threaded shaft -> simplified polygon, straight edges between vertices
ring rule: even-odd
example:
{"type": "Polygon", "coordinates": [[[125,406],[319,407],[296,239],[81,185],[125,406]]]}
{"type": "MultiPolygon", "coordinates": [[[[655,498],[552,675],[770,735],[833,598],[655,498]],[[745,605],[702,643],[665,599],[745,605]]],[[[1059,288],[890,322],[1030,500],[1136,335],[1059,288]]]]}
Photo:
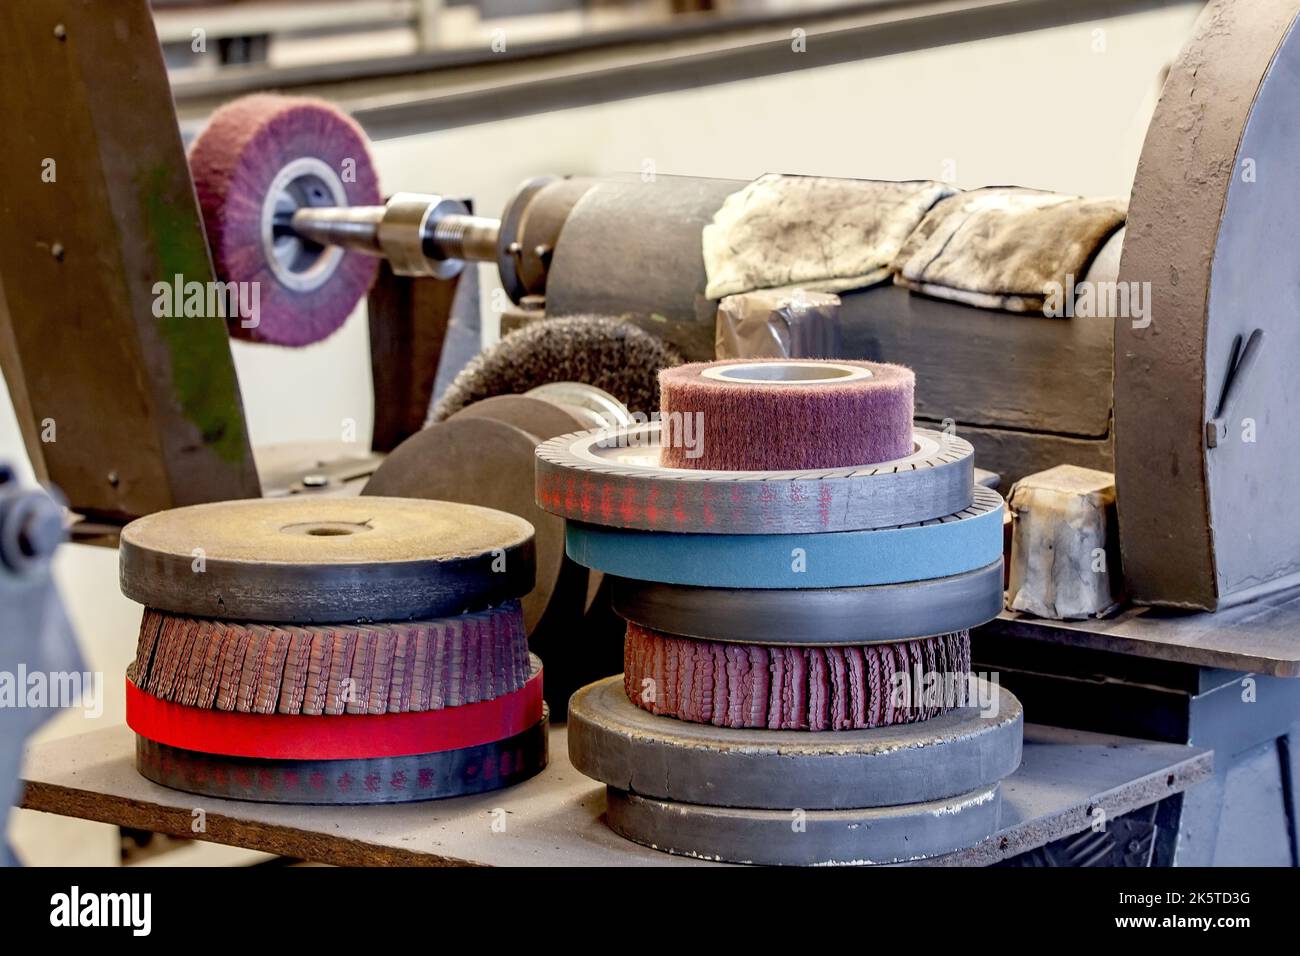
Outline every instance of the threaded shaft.
{"type": "Polygon", "coordinates": [[[495,261],[497,256],[496,249],[500,224],[499,220],[478,216],[454,214],[441,217],[433,224],[432,241],[442,258],[470,261],[495,261]]]}

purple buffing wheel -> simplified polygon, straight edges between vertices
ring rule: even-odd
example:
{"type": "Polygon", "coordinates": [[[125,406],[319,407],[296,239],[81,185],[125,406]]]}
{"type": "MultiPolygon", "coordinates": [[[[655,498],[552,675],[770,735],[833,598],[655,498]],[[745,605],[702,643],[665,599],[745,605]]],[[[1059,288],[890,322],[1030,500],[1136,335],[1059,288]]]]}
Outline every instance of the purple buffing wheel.
{"type": "Polygon", "coordinates": [[[737,360],[683,365],[660,372],[661,408],[665,433],[660,463],[665,467],[733,471],[770,471],[848,467],[873,464],[907,456],[913,452],[912,428],[915,376],[903,366],[859,361],[780,359],[776,360],[737,360]]]}
{"type": "MultiPolygon", "coordinates": [[[[256,313],[227,316],[232,336],[284,346],[302,346],[324,339],[340,327],[372,283],[378,271],[378,259],[300,240],[284,227],[295,209],[305,207],[378,205],[382,200],[363,132],[354,121],[329,104],[315,99],[260,94],[241,98],[218,109],[190,149],[189,160],[216,272],[223,282],[257,283],[256,313]]],[[[242,302],[255,301],[246,293],[242,302]]]]}

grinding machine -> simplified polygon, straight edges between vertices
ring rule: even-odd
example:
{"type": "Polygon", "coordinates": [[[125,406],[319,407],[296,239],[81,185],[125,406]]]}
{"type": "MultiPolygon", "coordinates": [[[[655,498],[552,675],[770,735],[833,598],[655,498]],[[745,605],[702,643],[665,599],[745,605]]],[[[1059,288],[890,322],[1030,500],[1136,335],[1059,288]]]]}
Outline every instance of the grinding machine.
{"type": "MultiPolygon", "coordinates": [[[[1297,473],[1294,445],[1283,433],[1296,392],[1285,361],[1295,350],[1296,267],[1286,255],[1300,193],[1279,169],[1298,146],[1290,112],[1300,55],[1295,2],[1211,3],[1165,84],[1127,205],[1018,190],[958,190],[944,183],[768,177],[752,182],[662,176],[530,179],[495,220],[446,195],[399,193],[384,200],[356,124],[320,101],[259,96],[222,109],[186,157],[145,3],[11,3],[0,18],[0,50],[32,83],[3,90],[0,108],[10,128],[48,132],[14,139],[11,161],[37,170],[53,154],[66,189],[32,190],[20,176],[0,177],[0,272],[7,311],[0,356],[37,469],[63,487],[88,530],[195,504],[310,490],[299,474],[288,488],[268,486],[250,451],[227,334],[283,345],[305,345],[333,332],[368,291],[375,398],[374,452],[391,454],[366,494],[452,499],[451,486],[534,522],[548,586],[590,611],[600,575],[628,629],[629,680],[665,681],[659,662],[699,643],[720,660],[780,645],[802,664],[872,666],[948,671],[999,670],[1036,721],[1216,746],[1219,774],[1203,796],[1161,805],[1159,825],[1175,842],[1154,859],[1211,858],[1229,771],[1242,753],[1272,745],[1287,820],[1298,817],[1291,743],[1300,698],[1283,663],[1258,678],[1275,695],[1230,737],[1201,732],[1239,679],[1267,657],[1252,642],[1261,618],[1282,633],[1300,561],[1288,476],[1297,473]],[[613,420],[624,445],[564,434],[576,419],[572,401],[506,408],[494,396],[532,389],[500,371],[448,362],[449,327],[477,310],[477,272],[466,263],[493,263],[533,355],[583,327],[582,372],[558,376],[603,387],[633,413],[682,412],[649,388],[635,397],[594,379],[599,356],[665,365],[712,358],[718,295],[783,284],[832,287],[842,299],[843,368],[892,362],[916,371],[906,452],[871,451],[823,470],[788,458],[798,441],[755,442],[774,457],[709,465],[644,456],[662,426],[613,420]],[[1103,622],[1062,632],[996,613],[992,580],[1000,582],[1001,498],[973,483],[973,461],[1008,482],[1062,462],[1115,471],[1124,584],[1151,642],[1103,622]],[[719,228],[761,245],[765,237],[735,212],[744,200],[785,188],[852,200],[854,214],[882,224],[872,244],[833,277],[783,268],[730,284],[714,253],[719,228]],[[957,288],[928,240],[998,262],[1026,243],[1024,232],[993,230],[987,247],[961,240],[963,224],[999,222],[1009,204],[1040,213],[1070,206],[1075,233],[1057,231],[1040,273],[1094,287],[1145,287],[1146,315],[1045,316],[1040,283],[957,288]],[[154,282],[173,274],[201,284],[261,282],[274,294],[265,313],[156,314],[154,282]],[[467,450],[497,443],[512,463],[538,443],[535,503],[515,475],[482,493],[467,450]],[[439,486],[425,474],[431,455],[454,457],[466,473],[439,486]],[[608,323],[654,338],[610,354],[608,323]],[[45,421],[77,429],[77,442],[41,442],[45,421]],[[903,198],[912,218],[885,222],[882,197],[903,198]],[[973,649],[921,640],[976,629],[973,649]],[[810,614],[832,638],[798,646],[810,614]],[[790,584],[791,550],[816,558],[790,584]],[[824,470],[810,490],[789,471],[824,470]],[[1150,711],[1131,702],[1158,686],[1150,711]]],[[[576,696],[577,722],[602,741],[585,752],[626,832],[650,843],[678,805],[699,807],[704,819],[676,850],[751,859],[756,834],[799,801],[826,837],[817,859],[900,858],[907,813],[880,824],[881,844],[844,842],[844,819],[991,793],[1018,758],[1019,705],[1005,688],[993,693],[1004,718],[990,777],[935,776],[911,789],[755,796],[743,785],[727,801],[692,789],[751,744],[759,755],[782,734],[835,736],[835,746],[806,752],[812,777],[851,765],[874,780],[896,741],[961,739],[965,707],[818,729],[717,722],[639,707],[637,687],[605,682],[576,696]],[[674,717],[703,756],[677,789],[623,771],[662,758],[610,742],[659,740],[674,717]]],[[[142,600],[160,642],[166,616],[256,621],[297,638],[295,627],[430,618],[433,609],[357,611],[344,595],[311,620],[200,607],[164,575],[142,600]]],[[[925,856],[982,838],[996,825],[989,796],[967,830],[938,831],[925,856]]],[[[182,701],[214,684],[174,670],[157,675],[182,701]]],[[[523,597],[526,624],[538,625],[550,604],[523,597]]],[[[152,665],[138,660],[131,679],[153,681],[152,665]]],[[[821,389],[792,371],[785,388],[821,389]]],[[[911,779],[912,768],[894,766],[879,779],[911,779]]],[[[244,568],[254,596],[261,572],[244,568]]]]}
{"type": "MultiPolygon", "coordinates": [[[[113,522],[173,506],[260,493],[223,332],[288,344],[310,342],[336,328],[378,272],[371,298],[377,451],[389,451],[426,422],[448,318],[476,284],[464,263],[493,262],[508,295],[530,316],[612,315],[661,334],[687,360],[711,359],[716,306],[705,234],[754,183],[685,177],[537,178],[521,187],[498,220],[471,213],[466,203],[445,196],[399,193],[382,202],[360,130],[321,102],[256,96],[218,111],[209,134],[237,129],[206,150],[201,136],[186,163],[150,21],[140,3],[115,4],[109,30],[92,4],[12,4],[6,15],[7,57],[43,88],[80,90],[53,122],[39,99],[11,86],[3,109],[11,129],[47,129],[47,136],[14,142],[12,161],[39,169],[50,154],[81,157],[60,173],[71,190],[30,190],[20,176],[0,185],[6,217],[2,263],[11,329],[5,369],[24,423],[79,421],[89,408],[115,412],[73,449],[28,435],[29,448],[79,513],[113,522]],[[155,317],[152,276],[178,274],[196,282],[262,277],[274,302],[255,329],[239,314],[155,317]],[[59,204],[69,192],[77,196],[75,218],[59,204]],[[90,174],[102,163],[121,171],[108,179],[90,174]],[[96,317],[51,324],[44,315],[88,316],[96,317]],[[118,52],[124,42],[134,51],[129,71],[118,52]],[[174,355],[180,323],[187,357],[174,355]],[[130,106],[117,95],[130,79],[130,106]]],[[[1272,0],[1244,14],[1237,3],[1213,3],[1169,79],[1207,97],[1194,122],[1217,133],[1191,156],[1182,147],[1183,104],[1169,94],[1158,105],[1130,202],[1093,221],[1076,263],[1075,281],[1149,284],[1152,320],[1049,318],[1023,310],[1015,316],[914,290],[937,288],[928,274],[880,282],[881,262],[864,261],[865,286],[842,288],[845,357],[899,362],[918,371],[917,420],[957,427],[1004,482],[1061,462],[1116,470],[1127,587],[1138,603],[1212,609],[1294,583],[1300,561],[1284,482],[1256,482],[1253,471],[1284,472],[1292,463],[1289,443],[1225,441],[1230,421],[1264,420],[1263,403],[1289,399],[1287,376],[1272,371],[1267,356],[1290,354],[1288,264],[1264,249],[1286,234],[1292,192],[1286,182],[1260,175],[1289,152],[1289,126],[1273,114],[1286,100],[1294,5],[1272,0]],[[1189,208],[1202,211],[1195,238],[1181,229],[1189,208]],[[1190,245],[1189,260],[1172,266],[1162,257],[1190,245]],[[1192,83],[1214,69],[1215,91],[1192,83]],[[1234,295],[1238,285],[1277,294],[1234,295]],[[1193,198],[1176,184],[1205,184],[1193,198]],[[931,347],[942,338],[956,354],[931,347]]],[[[877,184],[910,191],[921,219],[930,203],[959,192],[943,183],[877,184]]],[[[871,192],[864,185],[858,208],[871,212],[871,192]]]]}

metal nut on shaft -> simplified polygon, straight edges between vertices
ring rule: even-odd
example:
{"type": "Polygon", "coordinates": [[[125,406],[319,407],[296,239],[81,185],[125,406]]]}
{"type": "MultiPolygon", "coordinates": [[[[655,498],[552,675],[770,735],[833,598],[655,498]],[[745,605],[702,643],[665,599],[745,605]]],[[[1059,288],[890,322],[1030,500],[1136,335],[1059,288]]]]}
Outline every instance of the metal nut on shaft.
{"type": "Polygon", "coordinates": [[[451,278],[462,270],[466,261],[496,261],[500,220],[470,215],[467,207],[461,201],[430,194],[398,193],[390,198],[385,206],[351,207],[308,207],[295,210],[289,225],[299,237],[326,246],[336,246],[387,259],[394,273],[401,276],[451,278]]]}

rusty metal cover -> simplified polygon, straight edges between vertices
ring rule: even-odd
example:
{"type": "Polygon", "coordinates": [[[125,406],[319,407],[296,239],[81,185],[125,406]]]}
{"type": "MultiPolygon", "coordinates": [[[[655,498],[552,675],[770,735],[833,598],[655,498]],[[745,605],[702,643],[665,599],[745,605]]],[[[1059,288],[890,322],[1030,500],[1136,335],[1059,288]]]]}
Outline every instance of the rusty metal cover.
{"type": "Polygon", "coordinates": [[[1194,35],[1171,70],[1146,139],[1133,190],[1119,281],[1151,283],[1149,322],[1118,318],[1115,327],[1115,452],[1119,518],[1126,582],[1138,603],[1212,609],[1294,583],[1300,576],[1300,541],[1293,485],[1300,461],[1291,426],[1300,410],[1299,380],[1291,367],[1300,349],[1300,262],[1294,253],[1300,194],[1293,166],[1300,149],[1300,122],[1294,108],[1300,93],[1300,39],[1294,26],[1300,4],[1287,0],[1238,4],[1216,0],[1203,13],[1194,35]]]}

